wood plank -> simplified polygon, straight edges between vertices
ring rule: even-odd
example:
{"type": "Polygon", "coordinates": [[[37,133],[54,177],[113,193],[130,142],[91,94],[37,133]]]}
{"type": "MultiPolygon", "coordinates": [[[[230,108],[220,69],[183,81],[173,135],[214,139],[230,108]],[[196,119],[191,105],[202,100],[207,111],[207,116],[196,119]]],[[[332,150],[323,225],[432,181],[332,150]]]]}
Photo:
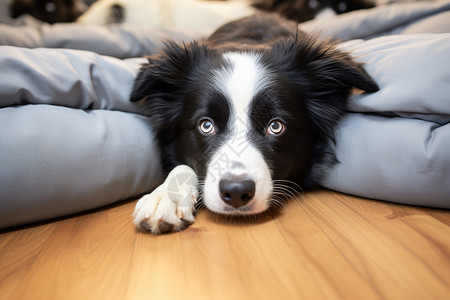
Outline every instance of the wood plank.
{"type": "MultiPolygon", "coordinates": [[[[414,275],[414,279],[421,287],[425,288],[437,296],[441,294],[446,295],[450,294],[450,227],[416,207],[410,207],[402,205],[382,203],[368,200],[364,201],[355,201],[349,195],[346,198],[340,197],[338,201],[345,202],[351,208],[359,213],[364,215],[365,219],[386,236],[390,238],[397,243],[399,248],[413,256],[410,259],[420,266],[421,272],[414,275]],[[352,201],[344,201],[350,198],[352,201]]],[[[447,211],[446,215],[449,220],[449,212],[447,211]]],[[[443,213],[440,217],[444,217],[443,213]]]]}
{"type": "Polygon", "coordinates": [[[398,208],[399,205],[360,199],[344,195],[321,192],[318,194],[306,194],[307,201],[302,202],[303,206],[314,218],[324,231],[363,278],[372,284],[382,298],[431,299],[445,299],[450,295],[449,284],[450,273],[447,267],[450,259],[448,252],[450,245],[447,241],[450,236],[449,227],[427,216],[415,217],[416,208],[402,206],[403,221],[407,219],[410,224],[415,224],[414,228],[420,228],[437,236],[432,238],[424,239],[424,235],[419,232],[413,233],[413,227],[404,226],[393,214],[389,207],[398,208]],[[426,260],[418,259],[417,253],[421,251],[416,249],[421,247],[429,248],[423,254],[426,260]],[[439,266],[428,264],[435,262],[428,257],[431,248],[431,255],[438,255],[439,266]],[[434,268],[438,268],[446,280],[440,276],[436,277],[434,268]],[[435,243],[436,239],[443,238],[443,244],[435,243]],[[404,210],[413,212],[411,217],[404,210]],[[438,254],[443,250],[442,256],[438,254]]]}
{"type": "MultiPolygon", "coordinates": [[[[242,299],[246,297],[262,299],[272,299],[278,296],[289,298],[295,297],[300,294],[301,276],[297,271],[300,266],[283,239],[269,214],[255,221],[226,221],[221,217],[219,221],[213,213],[203,210],[198,213],[196,223],[188,229],[178,234],[154,237],[149,235],[138,234],[135,254],[133,260],[142,264],[132,263],[133,267],[129,299],[144,296],[152,298],[167,298],[186,297],[186,293],[190,295],[195,295],[195,299],[242,299]],[[145,249],[143,254],[137,249],[145,249]],[[145,286],[141,281],[147,281],[145,286]]],[[[310,282],[309,276],[303,280],[303,284],[310,282]]],[[[312,289],[314,293],[320,293],[320,289],[312,289]]]]}
{"type": "Polygon", "coordinates": [[[13,299],[96,299],[100,298],[111,299],[120,299],[124,297],[128,273],[135,238],[133,226],[130,222],[130,209],[132,209],[132,202],[123,206],[118,206],[105,210],[72,218],[58,222],[55,229],[19,288],[14,295],[13,299]]]}
{"type": "Polygon", "coordinates": [[[56,226],[54,223],[32,227],[25,228],[0,234],[0,295],[6,299],[10,298],[20,285],[34,263],[56,226]]]}
{"type": "MultiPolygon", "coordinates": [[[[364,280],[341,252],[339,248],[334,244],[333,240],[328,237],[325,230],[314,220],[316,216],[310,216],[307,210],[303,209],[303,203],[309,201],[310,198],[288,200],[282,211],[282,216],[275,221],[291,247],[301,261],[301,265],[309,265],[309,274],[321,287],[326,286],[327,288],[323,290],[327,299],[376,299],[380,296],[370,283],[364,280]]],[[[313,197],[323,197],[321,194],[317,193],[313,197]]]]}
{"type": "Polygon", "coordinates": [[[288,248],[284,238],[279,231],[270,214],[266,214],[255,220],[237,220],[220,218],[208,211],[203,211],[199,222],[195,223],[192,229],[182,233],[182,244],[189,291],[201,299],[292,299],[300,297],[322,297],[322,291],[297,259],[294,253],[288,248]],[[310,286],[306,290],[304,286],[310,286]]]}
{"type": "Polygon", "coordinates": [[[450,220],[449,213],[450,215],[450,210],[446,210],[430,208],[422,207],[418,207],[419,210],[437,220],[447,225],[448,226],[450,226],[450,220]]]}
{"type": "Polygon", "coordinates": [[[186,298],[185,278],[183,272],[183,265],[182,261],[185,254],[181,252],[180,241],[180,233],[173,233],[156,236],[146,233],[136,231],[136,241],[134,245],[130,269],[130,275],[128,279],[127,293],[123,299],[181,299],[186,298]]]}

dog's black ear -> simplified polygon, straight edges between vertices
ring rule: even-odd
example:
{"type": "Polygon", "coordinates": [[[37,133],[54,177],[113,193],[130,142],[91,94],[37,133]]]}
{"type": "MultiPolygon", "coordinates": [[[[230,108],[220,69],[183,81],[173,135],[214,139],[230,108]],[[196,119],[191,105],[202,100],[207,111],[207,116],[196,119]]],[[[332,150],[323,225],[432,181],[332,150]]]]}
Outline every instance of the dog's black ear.
{"type": "Polygon", "coordinates": [[[363,65],[353,60],[351,56],[347,53],[339,50],[334,42],[330,41],[324,41],[314,36],[300,32],[296,38],[279,43],[277,53],[281,52],[284,58],[278,58],[281,62],[290,73],[290,77],[298,84],[304,97],[304,104],[308,114],[311,119],[322,132],[332,139],[333,133],[333,129],[344,113],[350,94],[354,88],[367,92],[375,92],[379,90],[378,86],[368,73],[363,69],[363,65]]]}
{"type": "Polygon", "coordinates": [[[189,44],[179,44],[169,40],[164,46],[160,52],[148,58],[148,63],[142,66],[136,78],[130,98],[131,101],[143,101],[145,104],[145,114],[149,115],[156,130],[160,132],[174,125],[181,114],[184,106],[184,96],[189,83],[188,79],[191,75],[204,50],[196,41],[189,44]]]}
{"type": "Polygon", "coordinates": [[[162,49],[155,55],[148,57],[148,63],[143,65],[140,70],[136,79],[131,95],[131,101],[139,101],[146,97],[148,101],[155,96],[160,96],[167,93],[178,92],[180,87],[183,87],[183,83],[197,60],[199,59],[200,52],[202,52],[202,47],[196,41],[189,44],[179,44],[173,41],[167,41],[162,49]]]}
{"type": "Polygon", "coordinates": [[[345,89],[349,90],[356,88],[366,92],[375,92],[379,90],[378,86],[372,78],[364,69],[362,64],[354,61],[348,53],[336,49],[334,43],[324,42],[317,51],[316,56],[306,63],[306,66],[310,73],[318,84],[317,88],[326,89],[332,91],[335,89],[345,89]]]}
{"type": "Polygon", "coordinates": [[[363,68],[363,64],[356,62],[349,54],[337,49],[334,43],[326,42],[311,50],[316,51],[305,66],[311,80],[311,93],[313,97],[307,101],[306,106],[312,119],[324,134],[333,139],[333,134],[334,128],[345,112],[349,98],[354,88],[367,92],[375,92],[379,90],[379,87],[369,74],[363,68]]]}

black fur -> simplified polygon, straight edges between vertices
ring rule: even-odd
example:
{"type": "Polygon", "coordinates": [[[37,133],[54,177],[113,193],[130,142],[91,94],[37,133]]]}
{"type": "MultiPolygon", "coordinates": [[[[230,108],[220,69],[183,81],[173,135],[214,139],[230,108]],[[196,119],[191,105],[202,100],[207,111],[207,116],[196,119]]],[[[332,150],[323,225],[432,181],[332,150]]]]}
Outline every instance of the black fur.
{"type": "Polygon", "coordinates": [[[148,63],[142,67],[136,80],[131,97],[131,101],[146,100],[146,113],[150,116],[162,149],[165,171],[169,172],[177,164],[186,164],[192,167],[200,177],[204,177],[210,157],[221,144],[222,138],[227,132],[227,123],[230,110],[228,102],[217,90],[212,79],[213,70],[227,67],[221,54],[231,51],[259,53],[263,64],[274,75],[270,87],[261,91],[254,97],[250,109],[252,131],[246,136],[263,155],[272,172],[272,179],[288,179],[305,187],[320,182],[320,175],[314,167],[325,162],[335,163],[336,159],[328,145],[334,141],[334,129],[345,111],[347,100],[353,88],[369,92],[377,92],[378,86],[364,70],[361,64],[353,61],[349,55],[336,49],[332,41],[320,41],[315,37],[298,31],[295,23],[285,21],[273,15],[261,14],[230,23],[220,28],[206,40],[181,45],[174,42],[167,42],[163,51],[148,58],[148,63]],[[285,133],[277,137],[264,135],[265,126],[275,117],[284,121],[287,129],[285,133]],[[218,129],[217,135],[204,136],[197,130],[199,122],[205,115],[211,118],[218,129]]]}
{"type": "Polygon", "coordinates": [[[12,0],[10,7],[10,13],[11,17],[16,18],[22,15],[27,14],[31,15],[37,19],[51,24],[63,22],[73,22],[84,12],[85,4],[80,0],[12,0]]]}
{"type": "Polygon", "coordinates": [[[374,5],[373,1],[369,0],[252,0],[252,6],[261,10],[269,12],[275,12],[288,19],[298,22],[304,22],[313,19],[322,10],[328,7],[332,9],[336,14],[340,14],[356,10],[372,8],[374,5]]]}

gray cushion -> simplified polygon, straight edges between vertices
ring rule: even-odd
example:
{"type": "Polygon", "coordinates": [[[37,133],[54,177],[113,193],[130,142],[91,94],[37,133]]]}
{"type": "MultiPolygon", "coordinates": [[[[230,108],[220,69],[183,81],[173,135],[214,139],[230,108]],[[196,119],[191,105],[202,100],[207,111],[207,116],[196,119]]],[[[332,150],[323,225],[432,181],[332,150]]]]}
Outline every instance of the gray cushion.
{"type": "Polygon", "coordinates": [[[138,106],[127,101],[139,64],[133,60],[124,61],[83,51],[47,49],[27,49],[11,47],[0,47],[0,64],[2,68],[0,84],[0,178],[0,228],[62,216],[95,208],[147,192],[161,182],[160,154],[153,137],[148,118],[132,113],[139,110],[138,106]]]}
{"type": "Polygon", "coordinates": [[[378,6],[371,9],[354,11],[344,14],[339,15],[331,19],[319,19],[306,22],[299,25],[300,29],[310,32],[318,33],[322,36],[336,38],[340,40],[367,39],[385,35],[402,34],[435,33],[450,32],[450,18],[448,18],[450,11],[450,0],[438,0],[436,1],[424,1],[410,2],[410,1],[378,6]]]}
{"type": "Polygon", "coordinates": [[[353,41],[345,44],[341,47],[352,52],[361,61],[366,62],[366,68],[379,84],[381,89],[378,93],[356,95],[351,99],[350,112],[340,126],[337,139],[337,151],[340,162],[329,174],[323,185],[329,188],[356,195],[401,203],[450,208],[450,80],[450,34],[421,34],[383,37],[366,41],[353,41]]]}

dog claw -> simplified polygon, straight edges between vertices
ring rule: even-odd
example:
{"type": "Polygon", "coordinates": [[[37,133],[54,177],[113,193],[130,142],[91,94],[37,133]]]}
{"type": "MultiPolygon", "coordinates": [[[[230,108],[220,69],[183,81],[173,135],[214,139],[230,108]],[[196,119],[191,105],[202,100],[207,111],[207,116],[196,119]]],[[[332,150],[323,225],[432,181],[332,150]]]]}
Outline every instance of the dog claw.
{"type": "Polygon", "coordinates": [[[198,201],[196,195],[194,195],[194,193],[191,194],[192,202],[195,206],[196,205],[198,201]]]}
{"type": "Polygon", "coordinates": [[[169,232],[173,230],[174,225],[166,222],[165,221],[161,221],[159,225],[159,229],[161,233],[165,233],[169,232]]]}
{"type": "Polygon", "coordinates": [[[144,220],[140,222],[139,227],[143,230],[155,233],[155,234],[160,233],[165,233],[173,231],[174,225],[169,223],[162,220],[159,221],[157,227],[158,228],[153,228],[148,219],[144,219],[144,220]]]}
{"type": "Polygon", "coordinates": [[[148,222],[148,218],[143,220],[142,220],[139,225],[140,228],[144,230],[149,231],[151,230],[151,228],[148,222]]]}

